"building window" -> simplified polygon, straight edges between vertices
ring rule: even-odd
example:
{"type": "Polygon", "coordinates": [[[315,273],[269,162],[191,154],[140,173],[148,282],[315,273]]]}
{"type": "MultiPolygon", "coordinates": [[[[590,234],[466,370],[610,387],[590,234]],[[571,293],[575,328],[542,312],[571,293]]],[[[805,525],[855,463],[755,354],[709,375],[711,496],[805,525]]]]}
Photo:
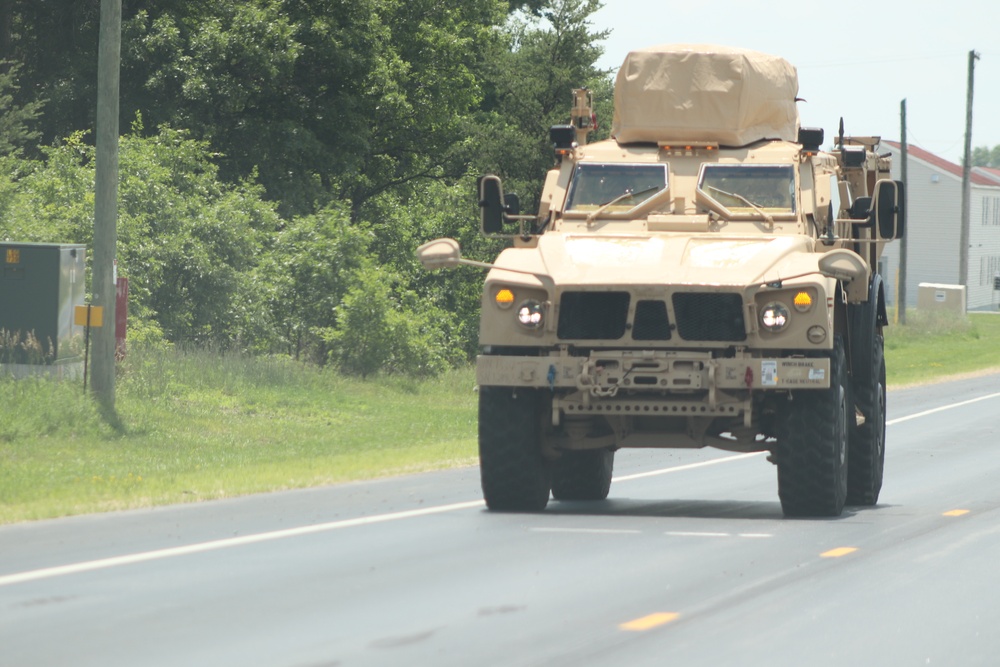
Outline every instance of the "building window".
{"type": "Polygon", "coordinates": [[[988,285],[992,287],[995,276],[1000,275],[1000,256],[981,256],[980,263],[980,280],[979,284],[982,286],[988,285]]]}
{"type": "Polygon", "coordinates": [[[982,226],[1000,226],[1000,197],[984,197],[982,201],[982,226]]]}

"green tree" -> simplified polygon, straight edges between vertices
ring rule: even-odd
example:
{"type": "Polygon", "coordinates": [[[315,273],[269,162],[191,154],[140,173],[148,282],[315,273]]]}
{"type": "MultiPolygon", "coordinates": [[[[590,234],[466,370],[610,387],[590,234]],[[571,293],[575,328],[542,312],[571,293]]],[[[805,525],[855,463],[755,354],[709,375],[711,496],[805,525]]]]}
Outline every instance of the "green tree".
{"type": "Polygon", "coordinates": [[[358,271],[368,264],[369,248],[373,239],[371,233],[351,225],[346,205],[332,205],[319,213],[292,219],[276,236],[272,246],[255,271],[253,281],[262,302],[266,304],[267,317],[260,320],[273,322],[273,331],[258,336],[258,347],[286,352],[298,359],[304,357],[323,364],[329,355],[329,337],[322,335],[337,328],[336,309],[351,287],[351,281],[358,271]]]}
{"type": "Polygon", "coordinates": [[[1000,168],[1000,145],[996,145],[992,149],[986,146],[973,148],[972,159],[973,166],[996,168],[1000,168]]]}
{"type": "Polygon", "coordinates": [[[460,121],[479,101],[478,83],[472,69],[503,19],[505,5],[497,0],[471,0],[443,3],[432,0],[361,0],[349,3],[310,3],[275,0],[210,3],[174,3],[161,0],[136,13],[126,26],[130,48],[124,74],[140,94],[132,101],[157,124],[165,122],[188,128],[221,152],[222,175],[229,180],[257,169],[262,183],[288,214],[310,212],[338,197],[350,200],[355,220],[369,198],[415,180],[461,174],[463,165],[455,161],[453,146],[463,140],[460,121]]]}
{"type": "Polygon", "coordinates": [[[20,89],[14,93],[14,103],[25,106],[39,100],[46,100],[44,119],[37,128],[41,133],[41,145],[50,145],[76,132],[92,128],[96,111],[96,59],[100,9],[100,0],[5,0],[0,6],[0,60],[19,64],[20,89]]]}
{"type": "MultiPolygon", "coordinates": [[[[486,164],[535,190],[548,160],[546,130],[553,121],[564,122],[572,86],[590,85],[603,94],[608,85],[593,67],[603,33],[590,29],[587,18],[599,7],[597,0],[537,0],[511,4],[496,0],[366,0],[310,3],[290,0],[129,0],[123,7],[122,115],[128,119],[141,111],[153,129],[164,124],[189,130],[192,138],[208,141],[215,153],[221,179],[236,183],[254,173],[286,215],[314,212],[337,198],[350,200],[353,220],[362,220],[367,202],[390,190],[403,192],[414,182],[436,179],[452,181],[466,173],[470,163],[486,164]]],[[[95,103],[96,47],[99,7],[98,0],[9,0],[0,11],[0,56],[24,63],[22,98],[52,100],[42,126],[44,144],[92,127],[95,103]]]]}
{"type": "MultiPolygon", "coordinates": [[[[610,109],[611,89],[608,72],[597,69],[595,63],[603,52],[598,43],[608,35],[607,31],[594,31],[589,19],[601,6],[600,0],[551,0],[540,7],[539,16],[521,14],[512,16],[507,29],[508,43],[495,51],[491,60],[484,64],[483,78],[486,92],[471,144],[476,148],[471,159],[477,171],[496,173],[505,179],[507,191],[518,192],[526,204],[536,207],[545,171],[553,166],[553,155],[547,132],[551,125],[568,123],[573,88],[588,87],[594,91],[598,111],[610,109]]],[[[609,115],[599,119],[603,129],[590,140],[607,135],[611,120],[609,115]]]]}
{"type": "Polygon", "coordinates": [[[37,99],[22,103],[16,102],[16,96],[21,87],[18,82],[21,66],[15,63],[0,63],[0,155],[8,155],[20,151],[26,146],[32,145],[40,136],[40,131],[34,127],[43,107],[43,100],[37,99]]]}
{"type": "Polygon", "coordinates": [[[451,315],[439,320],[444,338],[450,349],[461,350],[465,358],[473,358],[477,349],[480,300],[483,276],[482,269],[463,267],[458,270],[427,272],[416,261],[414,249],[426,241],[441,237],[451,237],[460,241],[464,255],[485,261],[491,261],[505,245],[505,241],[484,237],[479,233],[478,202],[474,194],[475,177],[467,176],[453,183],[431,181],[415,185],[405,198],[395,193],[384,193],[369,205],[368,216],[373,222],[362,223],[375,240],[371,247],[371,254],[380,266],[390,267],[410,292],[416,295],[426,308],[436,308],[451,315]]]}
{"type": "Polygon", "coordinates": [[[255,304],[250,300],[249,275],[281,222],[272,205],[263,200],[263,188],[248,181],[230,185],[221,181],[206,142],[189,139],[184,132],[164,127],[152,138],[129,136],[122,141],[120,164],[121,170],[119,240],[121,247],[119,265],[130,277],[138,298],[171,339],[230,345],[239,334],[234,322],[245,322],[255,304]]]}

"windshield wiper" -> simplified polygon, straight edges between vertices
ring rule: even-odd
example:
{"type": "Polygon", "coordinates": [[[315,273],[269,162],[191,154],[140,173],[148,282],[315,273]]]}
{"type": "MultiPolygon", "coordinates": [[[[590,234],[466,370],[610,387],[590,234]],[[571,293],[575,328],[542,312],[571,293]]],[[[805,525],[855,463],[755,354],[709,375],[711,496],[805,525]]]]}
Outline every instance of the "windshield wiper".
{"type": "Polygon", "coordinates": [[[627,190],[622,194],[609,201],[602,204],[594,211],[589,214],[586,219],[587,224],[591,224],[598,216],[612,206],[625,200],[645,193],[661,189],[661,185],[654,185],[639,191],[631,191],[627,190]]]}
{"type": "Polygon", "coordinates": [[[737,193],[728,192],[710,185],[706,185],[705,187],[726,196],[728,196],[743,202],[753,209],[758,213],[763,216],[766,222],[773,227],[774,223],[773,217],[760,206],[742,195],[737,193]]]}

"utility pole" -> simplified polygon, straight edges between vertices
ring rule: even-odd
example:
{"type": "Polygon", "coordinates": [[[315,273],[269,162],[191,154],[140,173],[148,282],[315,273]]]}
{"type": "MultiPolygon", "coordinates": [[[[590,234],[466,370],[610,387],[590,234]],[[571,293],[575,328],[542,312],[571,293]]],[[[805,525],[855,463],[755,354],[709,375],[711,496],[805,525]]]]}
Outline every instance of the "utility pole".
{"type": "Polygon", "coordinates": [[[91,292],[93,305],[103,308],[103,326],[95,329],[93,341],[92,390],[104,410],[113,412],[115,403],[115,311],[116,292],[113,277],[117,238],[118,143],[119,131],[119,83],[121,32],[121,0],[101,0],[98,58],[98,90],[96,128],[96,159],[95,212],[91,292]]]}
{"type": "Polygon", "coordinates": [[[973,49],[969,52],[968,65],[967,102],[962,187],[961,232],[960,242],[959,284],[967,287],[968,277],[968,269],[971,185],[971,143],[973,108],[974,70],[975,61],[979,58],[979,54],[973,49]]]}
{"type": "MultiPolygon", "coordinates": [[[[897,322],[906,325],[906,310],[907,296],[906,291],[907,269],[907,237],[905,233],[900,241],[899,266],[897,280],[897,322]]],[[[903,185],[904,197],[908,191],[907,175],[908,159],[907,127],[906,118],[906,99],[901,100],[901,178],[903,185]]]]}

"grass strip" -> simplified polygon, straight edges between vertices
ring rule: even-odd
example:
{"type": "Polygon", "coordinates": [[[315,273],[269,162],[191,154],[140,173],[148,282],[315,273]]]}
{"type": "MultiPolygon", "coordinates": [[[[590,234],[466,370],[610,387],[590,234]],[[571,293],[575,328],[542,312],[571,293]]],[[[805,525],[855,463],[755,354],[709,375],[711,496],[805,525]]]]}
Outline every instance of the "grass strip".
{"type": "Polygon", "coordinates": [[[885,329],[885,355],[887,367],[887,383],[890,388],[931,382],[946,377],[1000,369],[1000,313],[974,313],[964,318],[945,313],[925,313],[908,310],[906,326],[893,325],[885,329]]]}
{"type": "Polygon", "coordinates": [[[420,382],[396,377],[361,382],[283,358],[255,358],[199,352],[142,351],[130,355],[119,377],[116,405],[124,430],[115,432],[102,421],[93,402],[84,396],[79,383],[36,378],[0,380],[0,400],[6,406],[0,418],[0,523],[227,497],[267,491],[305,487],[472,464],[476,462],[474,373],[470,367],[420,382]]]}

